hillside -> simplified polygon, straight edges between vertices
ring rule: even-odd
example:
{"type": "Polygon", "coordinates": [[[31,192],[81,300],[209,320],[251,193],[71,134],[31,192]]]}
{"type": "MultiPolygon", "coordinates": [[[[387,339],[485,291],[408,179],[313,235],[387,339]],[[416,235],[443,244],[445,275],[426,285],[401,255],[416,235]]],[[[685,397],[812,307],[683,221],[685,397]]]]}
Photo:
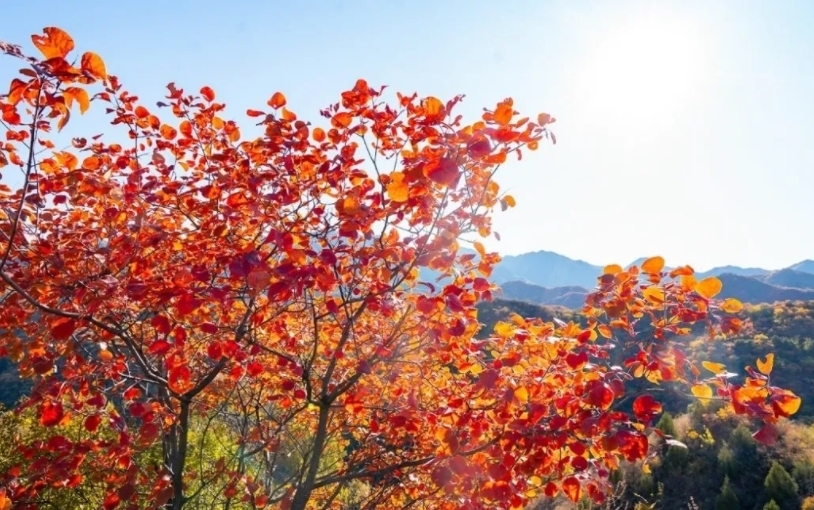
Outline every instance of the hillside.
{"type": "MultiPolygon", "coordinates": [[[[741,315],[748,325],[742,335],[710,343],[699,330],[698,340],[688,341],[685,347],[690,358],[696,361],[713,360],[723,363],[734,373],[743,374],[743,367],[754,366],[756,358],[764,358],[770,351],[776,354],[775,369],[772,375],[773,384],[792,390],[802,398],[802,406],[795,420],[814,421],[814,301],[797,301],[773,305],[747,305],[741,315]]],[[[555,317],[565,321],[581,322],[581,316],[575,312],[564,308],[535,305],[526,302],[497,299],[478,304],[480,322],[484,325],[479,336],[485,337],[499,320],[504,320],[514,312],[526,318],[538,317],[550,322],[555,317]]],[[[682,412],[692,400],[686,396],[686,392],[675,391],[665,385],[661,400],[669,412],[682,412]]],[[[631,388],[634,392],[638,386],[634,383],[631,388]]]]}

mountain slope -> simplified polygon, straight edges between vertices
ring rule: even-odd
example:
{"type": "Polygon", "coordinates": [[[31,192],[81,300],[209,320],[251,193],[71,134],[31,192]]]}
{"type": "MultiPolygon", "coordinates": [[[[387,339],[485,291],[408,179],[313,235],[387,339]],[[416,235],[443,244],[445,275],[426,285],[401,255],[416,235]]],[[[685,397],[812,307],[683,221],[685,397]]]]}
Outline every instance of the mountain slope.
{"type": "Polygon", "coordinates": [[[718,298],[733,297],[745,303],[772,303],[777,301],[798,300],[814,300],[814,290],[775,286],[759,280],[755,278],[727,273],[717,276],[723,284],[723,289],[718,298]]]}
{"type": "Polygon", "coordinates": [[[790,269],[811,274],[814,274],[814,260],[807,259],[791,266],[787,269],[790,269]]]}
{"type": "Polygon", "coordinates": [[[771,272],[759,279],[762,281],[769,284],[781,287],[790,287],[794,288],[814,290],[814,274],[788,268],[771,272]]]}
{"type": "Polygon", "coordinates": [[[515,256],[505,256],[495,269],[493,273],[493,278],[496,282],[521,281],[545,287],[578,286],[592,288],[596,283],[596,278],[602,271],[602,267],[593,265],[581,260],[574,260],[562,255],[548,251],[539,251],[515,256]]]}

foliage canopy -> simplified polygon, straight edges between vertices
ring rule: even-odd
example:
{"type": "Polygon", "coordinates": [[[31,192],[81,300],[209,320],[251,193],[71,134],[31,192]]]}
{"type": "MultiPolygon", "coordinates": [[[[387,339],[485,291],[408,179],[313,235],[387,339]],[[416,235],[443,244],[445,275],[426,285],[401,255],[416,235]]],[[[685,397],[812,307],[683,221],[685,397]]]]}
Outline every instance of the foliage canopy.
{"type": "Polygon", "coordinates": [[[459,252],[463,239],[490,236],[492,210],[516,205],[493,179],[500,165],[552,138],[550,114],[521,118],[507,98],[469,124],[454,112],[463,95],[448,100],[398,93],[394,103],[362,79],[321,112],[322,126],[301,120],[277,91],[262,109],[246,111],[263,133],[247,138],[209,86],[191,94],[170,82],[165,100],[149,108],[109,73],[101,57],[89,51],[73,58],[74,40],[52,26],[31,38],[42,57],[27,57],[19,46],[0,42],[0,51],[26,65],[0,100],[5,140],[0,147],[0,168],[22,171],[23,185],[15,190],[0,180],[0,352],[36,383],[25,405],[53,435],[45,442],[19,444],[20,463],[3,476],[2,503],[35,509],[46,492],[77,486],[90,476],[101,488],[104,508],[185,507],[207,496],[224,508],[276,508],[405,507],[420,501],[435,508],[518,508],[537,495],[603,498],[619,459],[642,460],[650,454],[647,433],[662,407],[649,393],[635,397],[632,415],[616,410],[630,378],[686,382],[696,398],[730,401],[735,411],[763,421],[756,438],[773,441],[776,419],[796,413],[800,398],[771,384],[772,356],[759,361],[743,384],[734,384],[721,364],[692,365],[673,338],[704,321],[712,334],[738,332],[740,302],[713,302],[722,285],[715,277],[697,281],[690,266],[664,272],[664,259],[655,256],[638,267],[607,266],[586,304],[587,326],[511,317],[481,341],[475,303],[491,299],[490,271],[499,257],[474,240],[475,254],[459,252]],[[65,149],[54,141],[76,112],[84,113],[99,103],[127,142],[76,135],[65,149]],[[436,282],[421,281],[421,268],[442,274],[436,282]],[[160,461],[141,462],[158,446],[160,461]],[[80,422],[83,435],[61,433],[80,422]],[[213,462],[193,462],[205,450],[213,462]],[[230,438],[216,445],[206,434],[230,438]],[[621,352],[622,365],[610,363],[621,352]]]}

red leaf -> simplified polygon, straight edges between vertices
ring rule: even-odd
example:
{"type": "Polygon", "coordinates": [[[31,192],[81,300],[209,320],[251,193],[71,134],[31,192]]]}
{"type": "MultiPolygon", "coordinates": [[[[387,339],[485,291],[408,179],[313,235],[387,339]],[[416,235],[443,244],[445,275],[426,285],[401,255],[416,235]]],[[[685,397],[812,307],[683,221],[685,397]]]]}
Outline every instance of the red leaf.
{"type": "Polygon", "coordinates": [[[255,377],[261,374],[265,370],[262,364],[256,361],[252,361],[247,364],[246,370],[248,374],[255,377]]]}
{"type": "Polygon", "coordinates": [[[211,87],[207,86],[203,86],[205,87],[201,88],[200,92],[206,101],[211,102],[215,99],[215,93],[211,87]]]}
{"type": "Polygon", "coordinates": [[[148,353],[150,354],[159,356],[167,353],[171,349],[172,345],[168,341],[164,340],[158,340],[151,343],[147,350],[148,353]]]}
{"type": "Polygon", "coordinates": [[[209,322],[205,322],[200,325],[200,328],[202,332],[209,334],[213,334],[217,333],[219,329],[217,325],[209,322]]]}
{"type": "Polygon", "coordinates": [[[190,389],[191,384],[190,383],[191,372],[189,367],[185,365],[180,365],[170,370],[169,377],[169,385],[172,390],[180,394],[185,392],[190,389]]]}
{"type": "Polygon", "coordinates": [[[160,333],[165,334],[169,334],[171,328],[169,320],[166,316],[162,315],[155,315],[151,321],[151,325],[160,333]]]}
{"type": "Polygon", "coordinates": [[[655,416],[662,412],[662,405],[658,402],[650,395],[642,395],[635,399],[633,406],[633,412],[637,419],[645,423],[650,423],[655,416]]]}
{"type": "Polygon", "coordinates": [[[103,508],[106,510],[114,510],[119,504],[121,500],[119,496],[116,492],[111,492],[106,495],[103,504],[103,508]]]}
{"type": "Polygon", "coordinates": [[[440,158],[427,164],[424,168],[424,174],[434,182],[447,186],[454,186],[457,182],[460,176],[460,170],[454,159],[445,157],[446,158],[440,158]]]}
{"type": "Polygon", "coordinates": [[[434,483],[438,486],[442,488],[448,486],[451,482],[453,477],[453,473],[448,467],[439,465],[434,468],[431,474],[431,478],[434,483]]]}
{"type": "Polygon", "coordinates": [[[176,308],[179,314],[182,316],[188,315],[195,311],[202,303],[197,299],[190,293],[185,293],[187,294],[182,295],[176,304],[176,308]]]}
{"type": "Polygon", "coordinates": [[[87,431],[92,432],[96,431],[98,427],[101,422],[101,418],[97,415],[91,415],[86,418],[84,422],[84,426],[87,431]]]}
{"type": "Polygon", "coordinates": [[[211,359],[216,361],[221,359],[223,355],[223,351],[220,342],[211,342],[207,347],[207,354],[211,359]]]}
{"type": "Polygon", "coordinates": [[[55,320],[51,325],[51,330],[50,330],[52,337],[56,340],[68,340],[77,327],[76,321],[74,319],[62,317],[55,320]]]}
{"type": "Polygon", "coordinates": [[[759,442],[768,445],[766,446],[771,446],[775,444],[778,438],[778,432],[776,428],[773,424],[766,423],[762,428],[753,434],[753,438],[759,442]]]}
{"type": "Polygon", "coordinates": [[[40,422],[43,426],[50,427],[57,425],[62,419],[64,415],[62,404],[59,402],[53,403],[49,401],[46,401],[41,404],[39,411],[40,415],[40,422]]]}
{"type": "Polygon", "coordinates": [[[571,352],[567,354],[565,360],[568,366],[573,370],[578,370],[582,368],[588,361],[588,354],[584,351],[580,351],[582,352],[576,353],[571,352]]]}

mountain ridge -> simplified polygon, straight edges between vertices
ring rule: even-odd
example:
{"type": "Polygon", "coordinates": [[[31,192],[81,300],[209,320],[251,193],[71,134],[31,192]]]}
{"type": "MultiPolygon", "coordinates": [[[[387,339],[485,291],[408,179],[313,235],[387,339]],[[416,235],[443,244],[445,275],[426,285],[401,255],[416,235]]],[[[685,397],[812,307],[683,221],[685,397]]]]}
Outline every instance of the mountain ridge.
{"type": "MultiPolygon", "coordinates": [[[[581,307],[585,297],[596,284],[596,278],[603,272],[603,267],[547,250],[540,250],[523,254],[505,256],[494,268],[491,279],[502,288],[495,295],[505,299],[520,300],[536,304],[561,306],[574,309],[581,307]]],[[[787,267],[775,270],[753,267],[744,267],[729,265],[715,267],[697,274],[698,279],[713,276],[720,278],[725,286],[720,298],[733,297],[747,303],[760,303],[793,300],[814,300],[814,260],[807,259],[787,267]]],[[[625,266],[639,265],[646,259],[642,257],[625,266]]]]}

